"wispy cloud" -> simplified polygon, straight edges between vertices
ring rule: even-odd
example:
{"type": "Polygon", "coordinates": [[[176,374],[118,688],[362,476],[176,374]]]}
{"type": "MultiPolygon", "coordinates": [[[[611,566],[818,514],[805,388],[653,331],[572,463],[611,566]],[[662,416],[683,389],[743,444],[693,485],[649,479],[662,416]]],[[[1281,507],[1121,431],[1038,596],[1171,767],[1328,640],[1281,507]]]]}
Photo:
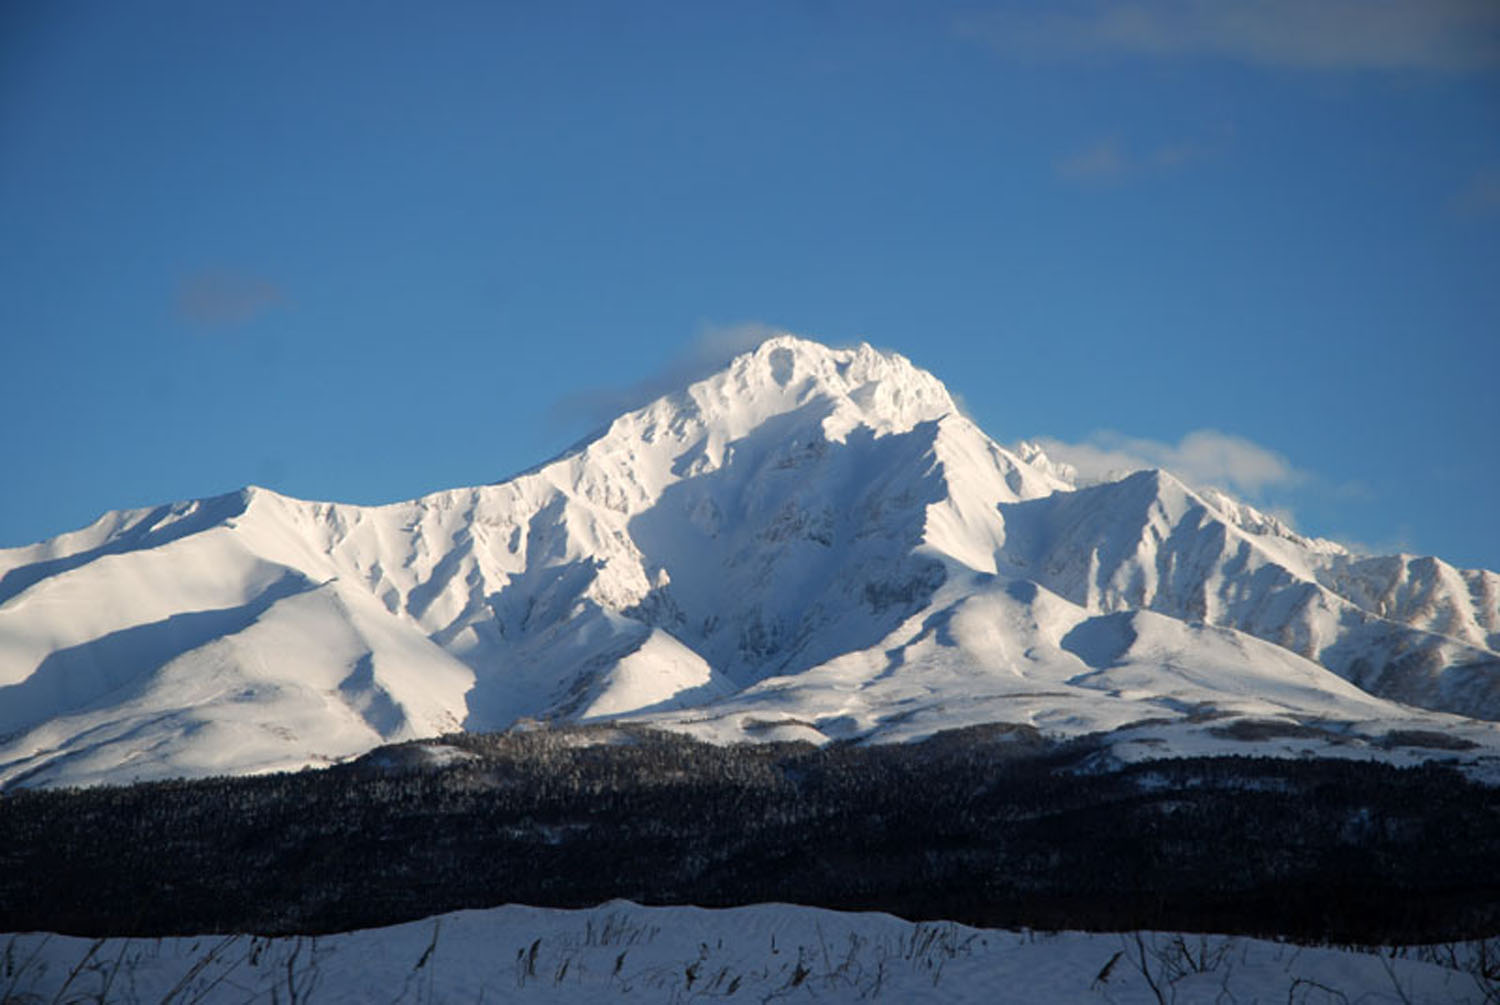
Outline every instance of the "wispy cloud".
{"type": "Polygon", "coordinates": [[[231,270],[206,270],[186,277],[180,282],[176,297],[177,316],[190,325],[201,329],[236,328],[255,319],[268,311],[288,304],[283,291],[274,283],[259,277],[231,270]]]}
{"type": "Polygon", "coordinates": [[[1422,554],[1421,548],[1414,542],[1412,528],[1403,524],[1394,533],[1375,540],[1369,541],[1339,533],[1329,535],[1329,539],[1335,540],[1355,554],[1367,556],[1385,556],[1401,554],[1422,554]]]}
{"type": "Polygon", "coordinates": [[[1138,469],[1164,468],[1194,485],[1216,487],[1257,501],[1269,489],[1295,487],[1309,478],[1280,454],[1244,438],[1210,429],[1199,429],[1186,434],[1176,444],[1128,436],[1112,431],[1099,431],[1077,444],[1047,437],[1036,441],[1051,458],[1072,465],[1086,482],[1118,477],[1138,469]]]}
{"type": "Polygon", "coordinates": [[[1227,128],[1218,140],[1182,139],[1136,151],[1131,149],[1117,137],[1108,137],[1056,161],[1054,167],[1056,176],[1066,181],[1082,184],[1112,183],[1132,178],[1169,173],[1214,157],[1224,148],[1232,134],[1227,128]]]}
{"type": "Polygon", "coordinates": [[[1118,179],[1128,171],[1130,166],[1129,160],[1118,139],[1110,138],[1101,141],[1083,150],[1058,160],[1055,165],[1056,175],[1066,180],[1082,182],[1094,182],[1118,179]]]}
{"type": "Polygon", "coordinates": [[[584,420],[593,425],[599,425],[668,393],[673,392],[720,369],[734,357],[750,350],[774,335],[785,334],[784,330],[759,322],[742,322],[737,324],[704,326],[684,349],[651,374],[629,385],[594,388],[570,394],[556,402],[551,410],[554,419],[561,422],[584,420]]]}
{"type": "Polygon", "coordinates": [[[1487,216],[1500,214],[1500,169],[1491,169],[1477,172],[1453,201],[1452,207],[1457,213],[1467,216],[1487,216]]]}
{"type": "Polygon", "coordinates": [[[1492,0],[1140,0],[1128,3],[1088,0],[1063,7],[1010,2],[960,21],[961,32],[978,38],[1008,58],[1037,61],[1109,55],[1161,58],[1201,56],[1220,57],[1254,65],[1322,70],[1479,70],[1500,66],[1500,4],[1492,0]]]}

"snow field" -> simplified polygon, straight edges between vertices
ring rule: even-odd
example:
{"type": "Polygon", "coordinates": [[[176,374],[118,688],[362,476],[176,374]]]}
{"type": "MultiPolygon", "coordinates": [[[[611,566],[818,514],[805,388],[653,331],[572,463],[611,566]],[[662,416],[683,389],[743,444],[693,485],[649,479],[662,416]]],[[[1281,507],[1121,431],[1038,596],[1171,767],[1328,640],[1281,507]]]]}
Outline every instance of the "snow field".
{"type": "Polygon", "coordinates": [[[459,912],[386,928],[312,937],[267,938],[244,935],[92,940],[34,933],[0,937],[0,1000],[204,1003],[531,1002],[542,1003],[735,1001],[770,1002],[1098,1003],[1105,1005],[1166,1002],[1419,1003],[1478,1003],[1492,1000],[1497,988],[1465,972],[1482,947],[1473,944],[1364,951],[1306,947],[1251,938],[1165,933],[1086,934],[983,930],[945,922],[910,923],[884,914],[848,913],[774,903],[712,911],[693,907],[647,907],[617,900],[592,909],[569,911],[512,906],[459,912]]]}

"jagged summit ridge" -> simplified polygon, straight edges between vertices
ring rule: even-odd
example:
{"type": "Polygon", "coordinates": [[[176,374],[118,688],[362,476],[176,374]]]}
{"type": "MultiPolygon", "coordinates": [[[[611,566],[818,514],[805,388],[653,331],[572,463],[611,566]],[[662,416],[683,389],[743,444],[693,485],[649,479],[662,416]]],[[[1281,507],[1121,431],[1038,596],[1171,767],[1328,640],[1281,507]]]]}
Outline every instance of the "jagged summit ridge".
{"type": "Polygon", "coordinates": [[[898,353],[880,351],[865,343],[849,349],[831,348],[804,338],[786,334],[771,337],[755,349],[736,357],[724,370],[690,386],[685,392],[702,417],[716,417],[727,426],[721,431],[732,437],[740,436],[773,415],[793,410],[821,397],[835,403],[834,413],[854,417],[880,432],[905,432],[917,423],[936,419],[958,410],[944,385],[933,375],[917,367],[898,353]]]}
{"type": "Polygon", "coordinates": [[[1059,735],[1161,720],[1179,723],[1188,747],[1203,741],[1205,714],[1341,721],[1357,734],[1396,724],[1488,737],[1495,727],[1440,712],[1499,719],[1500,584],[1492,572],[1459,572],[1437,560],[1365,559],[1297,533],[1243,503],[1154,471],[1087,486],[1032,443],[1006,449],[964,417],[941,382],[898,354],[777,335],[702,379],[623,415],[568,453],[506,481],[375,507],[303,501],[256,487],[214,499],[108,514],[86,529],[0,555],[0,756],[0,785],[286,768],[354,755],[382,741],[508,725],[523,717],[581,719],[628,715],[722,739],[773,737],[901,739],[975,721],[1025,722],[1059,735]]]}
{"type": "Polygon", "coordinates": [[[942,383],[898,354],[879,351],[864,343],[854,349],[835,349],[786,333],[772,337],[753,350],[737,356],[721,371],[623,415],[563,458],[608,466],[623,455],[632,465],[627,477],[665,479],[700,473],[723,464],[727,447],[760,431],[769,423],[787,440],[816,438],[842,443],[852,430],[864,428],[876,435],[908,432],[919,424],[958,414],[958,408],[942,383]],[[643,453],[658,461],[673,461],[664,474],[658,466],[639,463],[643,453]]]}

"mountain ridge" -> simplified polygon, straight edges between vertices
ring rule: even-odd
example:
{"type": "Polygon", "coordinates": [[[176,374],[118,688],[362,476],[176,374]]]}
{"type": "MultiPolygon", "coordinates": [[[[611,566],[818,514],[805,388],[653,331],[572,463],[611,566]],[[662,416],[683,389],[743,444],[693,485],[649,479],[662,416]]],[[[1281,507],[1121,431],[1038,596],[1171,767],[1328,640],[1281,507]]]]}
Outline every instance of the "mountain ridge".
{"type": "MultiPolygon", "coordinates": [[[[1335,543],[1303,537],[1255,508],[1156,470],[1085,486],[1033,444],[1004,448],[965,417],[940,381],[895,353],[828,347],[781,334],[686,388],[626,413],[554,459],[503,481],[375,507],[303,501],[255,486],[208,499],[106,514],[90,526],[0,557],[0,784],[49,784],[302,766],[350,757],[381,743],[464,729],[501,729],[523,718],[590,719],[624,714],[711,738],[901,739],[972,721],[1021,721],[1065,735],[1211,708],[1224,715],[1297,717],[1389,724],[1454,731],[1490,744],[1500,712],[1500,577],[1427,558],[1357,556],[1335,543]]],[[[1164,744],[1198,750],[1203,729],[1164,744]]]]}

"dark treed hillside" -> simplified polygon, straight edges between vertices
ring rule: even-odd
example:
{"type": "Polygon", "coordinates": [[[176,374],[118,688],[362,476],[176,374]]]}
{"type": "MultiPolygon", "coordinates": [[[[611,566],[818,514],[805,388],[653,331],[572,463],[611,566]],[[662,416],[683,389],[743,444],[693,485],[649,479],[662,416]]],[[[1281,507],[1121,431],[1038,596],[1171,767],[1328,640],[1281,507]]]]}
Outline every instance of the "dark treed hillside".
{"type": "Polygon", "coordinates": [[[1451,939],[1500,932],[1500,794],[1439,765],[1407,769],[1353,761],[1221,758],[1110,766],[1088,742],[1049,747],[1025,729],[986,727],[901,746],[713,745],[640,729],[597,728],[446,737],[447,764],[430,764],[432,743],[385,748],[346,766],[294,774],[67,791],[13,791],[0,800],[0,929],[137,935],[210,931],[317,932],[387,924],[448,910],[506,903],[579,907],[610,899],[712,905],[783,901],[998,926],[1193,929],[1365,942],[1451,939]]]}

